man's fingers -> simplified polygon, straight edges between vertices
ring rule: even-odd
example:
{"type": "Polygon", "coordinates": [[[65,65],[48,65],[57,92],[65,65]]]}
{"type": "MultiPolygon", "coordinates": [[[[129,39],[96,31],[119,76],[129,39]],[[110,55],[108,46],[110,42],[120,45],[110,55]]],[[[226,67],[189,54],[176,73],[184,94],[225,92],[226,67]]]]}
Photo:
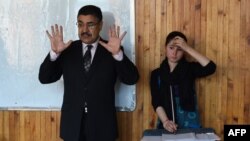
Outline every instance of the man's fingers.
{"type": "Polygon", "coordinates": [[[51,26],[52,36],[55,36],[55,31],[54,26],[51,26]]]}
{"type": "Polygon", "coordinates": [[[112,37],[116,36],[116,32],[115,25],[111,25],[113,26],[110,26],[111,37],[112,37]]]}
{"type": "Polygon", "coordinates": [[[52,37],[48,31],[47,29],[46,32],[46,33],[49,39],[53,38],[52,37]]]}
{"type": "Polygon", "coordinates": [[[63,38],[63,27],[62,26],[58,26],[56,23],[54,26],[51,26],[51,35],[48,31],[47,29],[46,32],[49,38],[51,38],[59,35],[60,36],[63,38]]]}
{"type": "Polygon", "coordinates": [[[112,32],[113,36],[117,37],[116,26],[114,23],[112,27],[112,32]]]}
{"type": "Polygon", "coordinates": [[[118,37],[121,41],[123,39],[127,32],[126,31],[124,32],[120,35],[120,26],[115,27],[117,26],[114,24],[111,26],[110,27],[109,32],[109,36],[112,37],[118,37]]]}
{"type": "Polygon", "coordinates": [[[55,31],[56,29],[55,34],[58,35],[59,33],[59,29],[57,24],[55,24],[55,31]]]}
{"type": "Polygon", "coordinates": [[[64,27],[60,26],[60,30],[59,34],[62,38],[63,40],[63,28],[64,27]]]}
{"type": "Polygon", "coordinates": [[[117,37],[119,37],[120,31],[120,26],[117,26],[117,37]]]}
{"type": "Polygon", "coordinates": [[[123,39],[127,32],[125,32],[127,31],[123,32],[121,36],[119,37],[121,41],[123,39]]]}
{"type": "Polygon", "coordinates": [[[108,31],[108,36],[111,37],[112,37],[112,33],[111,26],[108,31]]]}

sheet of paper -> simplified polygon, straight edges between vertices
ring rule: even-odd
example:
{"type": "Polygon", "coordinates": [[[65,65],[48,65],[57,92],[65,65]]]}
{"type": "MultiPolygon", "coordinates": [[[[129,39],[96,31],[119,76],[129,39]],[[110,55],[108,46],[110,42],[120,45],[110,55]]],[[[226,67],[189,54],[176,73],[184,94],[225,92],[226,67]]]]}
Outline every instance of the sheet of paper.
{"type": "Polygon", "coordinates": [[[194,141],[196,138],[195,133],[184,133],[180,134],[162,134],[162,141],[194,141]]]}
{"type": "Polygon", "coordinates": [[[162,137],[163,136],[145,136],[140,140],[143,141],[161,141],[162,137]]]}
{"type": "Polygon", "coordinates": [[[203,133],[187,132],[181,132],[177,134],[165,133],[162,132],[161,136],[160,134],[151,134],[147,136],[142,136],[144,137],[140,140],[143,141],[219,141],[221,140],[219,136],[212,132],[203,133]]]}
{"type": "Polygon", "coordinates": [[[199,133],[201,134],[196,134],[196,140],[199,141],[219,141],[220,140],[219,136],[215,135],[217,134],[211,133],[199,133]]]}

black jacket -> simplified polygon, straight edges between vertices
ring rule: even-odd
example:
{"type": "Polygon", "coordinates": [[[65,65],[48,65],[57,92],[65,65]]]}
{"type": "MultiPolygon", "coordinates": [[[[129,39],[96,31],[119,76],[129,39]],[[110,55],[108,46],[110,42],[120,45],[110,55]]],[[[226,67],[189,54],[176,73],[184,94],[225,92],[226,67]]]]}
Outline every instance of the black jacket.
{"type": "Polygon", "coordinates": [[[113,140],[118,137],[117,126],[117,121],[115,103],[115,95],[114,88],[117,77],[124,83],[130,85],[134,84],[138,81],[139,77],[138,71],[134,64],[129,60],[125,54],[122,61],[117,61],[113,58],[112,54],[99,44],[98,45],[88,74],[84,73],[82,42],[78,40],[72,43],[54,62],[50,61],[49,53],[42,64],[41,63],[39,74],[39,79],[41,83],[51,83],[59,80],[61,76],[63,76],[64,84],[64,93],[61,111],[61,118],[60,135],[63,140],[78,141],[82,116],[83,116],[84,104],[84,100],[86,100],[88,104],[88,110],[87,127],[91,141],[104,140],[113,140]]]}
{"type": "Polygon", "coordinates": [[[216,69],[216,67],[215,63],[211,61],[204,67],[203,67],[197,62],[188,62],[184,59],[183,59],[178,63],[176,67],[172,73],[170,73],[170,70],[167,59],[166,59],[161,63],[160,68],[155,69],[151,72],[150,87],[151,89],[152,105],[156,111],[157,106],[162,106],[165,110],[167,115],[171,120],[172,118],[171,104],[170,89],[170,85],[177,85],[179,86],[179,90],[180,104],[183,110],[190,111],[194,111],[195,109],[195,100],[194,96],[195,92],[195,79],[199,77],[202,77],[210,75],[214,73],[216,69]]]}

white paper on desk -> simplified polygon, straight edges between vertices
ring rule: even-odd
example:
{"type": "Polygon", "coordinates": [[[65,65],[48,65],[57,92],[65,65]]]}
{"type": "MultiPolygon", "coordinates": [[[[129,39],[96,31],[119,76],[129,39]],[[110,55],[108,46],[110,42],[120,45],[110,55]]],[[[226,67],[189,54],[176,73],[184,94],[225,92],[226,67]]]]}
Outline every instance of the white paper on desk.
{"type": "Polygon", "coordinates": [[[192,141],[196,140],[195,133],[184,133],[180,134],[162,134],[162,141],[192,141]]]}
{"type": "Polygon", "coordinates": [[[216,134],[212,133],[198,133],[200,134],[196,134],[196,140],[199,141],[219,141],[220,139],[216,134]]]}
{"type": "Polygon", "coordinates": [[[159,136],[144,136],[141,141],[161,141],[161,138],[163,137],[159,136]]]}

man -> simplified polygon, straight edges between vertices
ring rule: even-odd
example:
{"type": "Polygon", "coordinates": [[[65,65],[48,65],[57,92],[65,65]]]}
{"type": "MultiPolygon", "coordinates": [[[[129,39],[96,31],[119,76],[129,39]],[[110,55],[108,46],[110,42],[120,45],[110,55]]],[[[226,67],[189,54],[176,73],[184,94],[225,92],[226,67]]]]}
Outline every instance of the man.
{"type": "Polygon", "coordinates": [[[128,58],[124,53],[121,46],[121,41],[127,32],[120,34],[120,28],[114,25],[109,30],[109,41],[104,41],[99,34],[103,25],[101,9],[92,5],[88,5],[81,8],[78,13],[77,18],[78,33],[80,40],[70,41],[64,44],[63,37],[63,28],[56,25],[51,27],[52,34],[46,31],[51,43],[51,50],[40,67],[39,78],[40,82],[44,84],[54,82],[58,80],[63,76],[64,84],[64,94],[61,112],[61,116],[60,137],[65,141],[98,141],[102,140],[107,141],[115,141],[118,136],[116,111],[115,104],[115,95],[114,88],[117,77],[122,82],[129,85],[133,85],[138,81],[139,77],[138,71],[136,67],[128,58]]]}

